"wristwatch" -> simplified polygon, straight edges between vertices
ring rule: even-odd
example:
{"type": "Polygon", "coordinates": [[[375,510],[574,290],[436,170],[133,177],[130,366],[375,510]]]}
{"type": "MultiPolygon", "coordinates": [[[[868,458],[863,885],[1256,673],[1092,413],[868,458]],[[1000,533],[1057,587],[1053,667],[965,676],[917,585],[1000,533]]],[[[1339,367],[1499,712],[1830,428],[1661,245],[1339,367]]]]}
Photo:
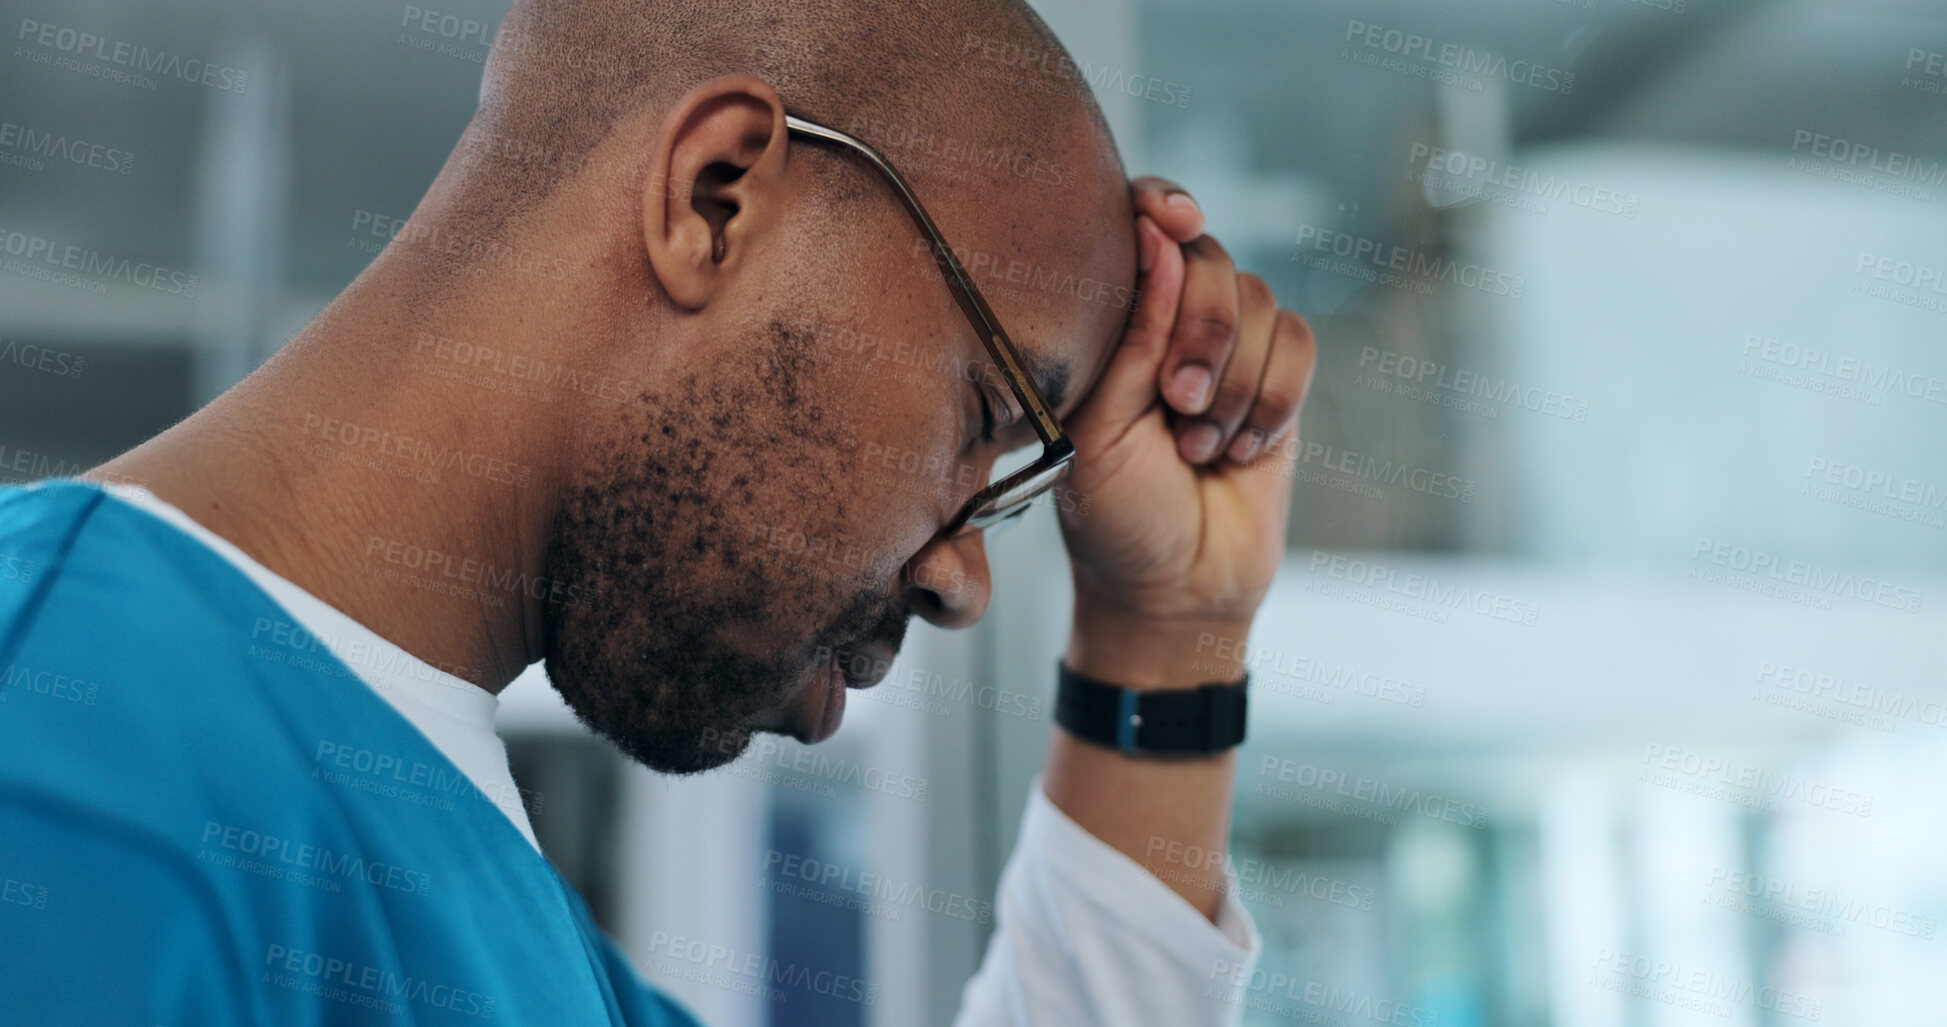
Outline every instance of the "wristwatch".
{"type": "Polygon", "coordinates": [[[1190,689],[1158,690],[1129,689],[1083,676],[1058,663],[1058,691],[1055,712],[1056,722],[1080,739],[1127,753],[1168,754],[1221,752],[1243,742],[1246,731],[1246,689],[1249,674],[1236,683],[1213,683],[1190,689]]]}

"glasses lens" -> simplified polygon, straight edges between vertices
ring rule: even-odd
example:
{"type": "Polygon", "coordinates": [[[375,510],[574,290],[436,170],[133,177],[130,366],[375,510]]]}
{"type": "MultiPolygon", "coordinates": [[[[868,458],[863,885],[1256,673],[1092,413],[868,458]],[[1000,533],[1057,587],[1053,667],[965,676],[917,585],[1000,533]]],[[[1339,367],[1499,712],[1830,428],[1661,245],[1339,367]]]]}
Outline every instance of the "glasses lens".
{"type": "Polygon", "coordinates": [[[1015,521],[1042,497],[1050,492],[1067,474],[1072,463],[1072,457],[1058,462],[1016,481],[968,520],[968,527],[992,529],[997,526],[1015,521]]]}

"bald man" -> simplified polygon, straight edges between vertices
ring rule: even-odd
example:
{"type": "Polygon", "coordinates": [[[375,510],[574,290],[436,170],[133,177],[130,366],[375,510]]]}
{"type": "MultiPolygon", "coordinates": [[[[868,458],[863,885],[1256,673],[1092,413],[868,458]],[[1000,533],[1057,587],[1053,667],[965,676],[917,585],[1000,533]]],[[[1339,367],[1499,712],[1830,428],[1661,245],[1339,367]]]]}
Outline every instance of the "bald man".
{"type": "Polygon", "coordinates": [[[77,480],[0,491],[0,811],[9,973],[0,976],[0,1019],[33,1024],[693,1023],[637,975],[539,853],[491,721],[498,692],[535,661],[585,724],[652,769],[687,774],[730,762],[762,731],[818,742],[839,728],[847,693],[881,677],[913,613],[946,628],[974,624],[989,602],[984,529],[1034,505],[1058,510],[1077,598],[1050,749],[998,897],[997,932],[961,1013],[964,1024],[1197,1024],[1235,1021],[1229,986],[1256,959],[1257,936],[1223,881],[1222,854],[1243,708],[1238,652],[1282,552],[1295,421],[1314,363],[1312,337],[1256,277],[1237,273],[1181,189],[1127,180],[1101,116],[1059,44],[1025,6],[877,0],[519,0],[502,25],[467,133],[411,218],[357,280],[265,366],[186,421],[77,480]],[[989,487],[997,457],[1026,446],[1035,463],[989,487]],[[807,539],[825,559],[780,558],[776,538],[807,539]]]}

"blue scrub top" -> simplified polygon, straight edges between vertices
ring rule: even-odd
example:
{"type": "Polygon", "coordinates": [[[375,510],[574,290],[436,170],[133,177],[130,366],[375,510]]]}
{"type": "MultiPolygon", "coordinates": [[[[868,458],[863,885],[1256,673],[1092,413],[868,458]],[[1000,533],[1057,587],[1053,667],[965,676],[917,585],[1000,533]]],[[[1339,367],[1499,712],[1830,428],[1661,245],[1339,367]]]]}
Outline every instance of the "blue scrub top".
{"type": "Polygon", "coordinates": [[[578,898],[498,808],[400,714],[320,645],[301,645],[291,617],[233,565],[168,524],[82,483],[58,482],[35,488],[0,488],[0,944],[0,1024],[87,1025],[565,1024],[694,1025],[692,1016],[643,982],[578,898]]]}

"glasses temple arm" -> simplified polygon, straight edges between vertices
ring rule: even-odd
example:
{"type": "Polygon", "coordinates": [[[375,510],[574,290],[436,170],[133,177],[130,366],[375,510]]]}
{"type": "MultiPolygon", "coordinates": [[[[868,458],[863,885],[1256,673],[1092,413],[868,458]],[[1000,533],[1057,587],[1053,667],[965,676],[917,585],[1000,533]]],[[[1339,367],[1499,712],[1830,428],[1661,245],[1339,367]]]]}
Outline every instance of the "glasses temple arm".
{"type": "Polygon", "coordinates": [[[964,312],[982,331],[982,343],[1002,368],[1013,390],[1027,408],[1037,433],[1044,443],[1051,443],[1065,434],[1005,335],[977,287],[970,280],[951,249],[902,176],[875,149],[847,134],[788,114],[785,118],[788,130],[839,144],[862,156],[891,183],[909,214],[929,239],[935,260],[945,271],[947,282],[964,312]]]}

